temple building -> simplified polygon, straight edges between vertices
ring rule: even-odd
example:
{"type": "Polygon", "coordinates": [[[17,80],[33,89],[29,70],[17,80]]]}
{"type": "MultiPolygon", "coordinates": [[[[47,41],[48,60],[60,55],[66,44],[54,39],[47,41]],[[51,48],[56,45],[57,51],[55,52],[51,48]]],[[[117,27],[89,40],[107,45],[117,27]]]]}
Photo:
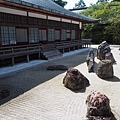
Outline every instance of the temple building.
{"type": "Polygon", "coordinates": [[[11,63],[14,65],[15,62],[18,62],[26,59],[28,61],[35,58],[44,59],[44,58],[48,59],[51,58],[51,59],[55,56],[61,55],[63,52],[81,48],[83,43],[81,42],[81,38],[82,26],[84,24],[90,23],[94,23],[98,21],[97,19],[87,17],[67,10],[53,2],[52,0],[1,0],[0,3],[0,65],[8,64],[11,63]]]}

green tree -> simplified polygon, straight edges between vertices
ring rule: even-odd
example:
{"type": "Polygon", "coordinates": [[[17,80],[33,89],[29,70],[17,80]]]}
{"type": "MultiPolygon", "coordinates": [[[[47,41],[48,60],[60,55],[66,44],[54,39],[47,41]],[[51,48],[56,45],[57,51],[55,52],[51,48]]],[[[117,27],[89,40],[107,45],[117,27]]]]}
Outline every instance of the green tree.
{"type": "Polygon", "coordinates": [[[63,7],[67,4],[67,2],[62,0],[54,0],[52,1],[59,5],[63,7]]]}
{"type": "Polygon", "coordinates": [[[111,0],[114,2],[120,2],[120,0],[111,0]]]}
{"type": "Polygon", "coordinates": [[[91,6],[87,9],[82,12],[83,15],[84,13],[84,15],[99,19],[100,20],[99,23],[95,24],[86,25],[84,26],[84,30],[82,36],[86,38],[87,38],[89,33],[89,37],[91,37],[92,38],[94,43],[99,43],[105,40],[109,43],[114,44],[120,44],[120,33],[119,35],[120,31],[120,2],[101,2],[103,3],[93,5],[91,6]]]}
{"type": "Polygon", "coordinates": [[[97,4],[103,2],[108,2],[110,0],[98,0],[97,3],[97,4]]]}
{"type": "Polygon", "coordinates": [[[81,8],[86,7],[86,5],[83,0],[81,0],[77,3],[76,3],[74,8],[81,8]]]}

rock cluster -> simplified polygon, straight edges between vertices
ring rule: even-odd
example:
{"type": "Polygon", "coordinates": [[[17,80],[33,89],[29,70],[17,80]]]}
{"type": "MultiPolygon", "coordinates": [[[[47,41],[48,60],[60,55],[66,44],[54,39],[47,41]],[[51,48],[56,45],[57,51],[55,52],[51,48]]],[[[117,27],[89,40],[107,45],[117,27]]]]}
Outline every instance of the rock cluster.
{"type": "Polygon", "coordinates": [[[63,82],[64,86],[72,90],[77,90],[87,87],[89,84],[89,80],[78,70],[73,68],[69,68],[71,69],[68,69],[66,74],[64,78],[63,77],[63,82]]]}
{"type": "Polygon", "coordinates": [[[107,42],[105,41],[103,41],[98,47],[97,53],[97,57],[100,61],[101,60],[98,64],[96,71],[97,76],[101,78],[110,78],[114,76],[113,65],[114,62],[115,64],[115,60],[112,53],[111,54],[111,50],[107,42]]]}
{"type": "Polygon", "coordinates": [[[100,93],[101,92],[91,92],[90,95],[89,94],[86,100],[87,110],[87,116],[88,120],[114,120],[114,119],[113,115],[111,111],[109,98],[105,95],[100,93]]]}

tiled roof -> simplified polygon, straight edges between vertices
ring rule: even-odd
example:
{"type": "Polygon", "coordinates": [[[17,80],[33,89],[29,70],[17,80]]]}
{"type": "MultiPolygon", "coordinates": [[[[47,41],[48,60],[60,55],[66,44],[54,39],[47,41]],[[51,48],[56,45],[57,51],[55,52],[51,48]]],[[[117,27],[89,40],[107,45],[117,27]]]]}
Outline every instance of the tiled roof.
{"type": "Polygon", "coordinates": [[[14,2],[19,4],[23,4],[24,5],[33,7],[38,8],[49,11],[60,14],[73,17],[78,18],[85,21],[94,22],[99,20],[97,19],[91,18],[80,14],[74,13],[76,12],[72,12],[68,10],[67,10],[53,2],[52,0],[7,0],[5,1],[14,2]]]}

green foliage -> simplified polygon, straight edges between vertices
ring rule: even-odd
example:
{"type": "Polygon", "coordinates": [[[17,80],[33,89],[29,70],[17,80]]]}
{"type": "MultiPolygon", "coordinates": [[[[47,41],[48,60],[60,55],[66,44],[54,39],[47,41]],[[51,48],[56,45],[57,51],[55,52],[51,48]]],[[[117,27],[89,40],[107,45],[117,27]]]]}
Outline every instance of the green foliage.
{"type": "Polygon", "coordinates": [[[52,1],[59,5],[63,7],[67,4],[67,2],[62,0],[54,0],[52,1]]]}
{"type": "Polygon", "coordinates": [[[111,0],[114,2],[118,1],[119,3],[120,1],[120,0],[111,0]]]}
{"type": "Polygon", "coordinates": [[[103,2],[108,2],[110,0],[98,0],[97,3],[97,4],[103,2]]]}
{"type": "Polygon", "coordinates": [[[82,12],[81,13],[87,16],[88,16],[99,19],[100,20],[99,23],[87,25],[84,26],[84,30],[82,36],[83,37],[85,38],[89,36],[90,37],[92,38],[94,43],[100,43],[105,40],[109,43],[114,44],[120,44],[120,2],[101,2],[103,3],[93,5],[91,6],[87,9],[82,12]]]}

